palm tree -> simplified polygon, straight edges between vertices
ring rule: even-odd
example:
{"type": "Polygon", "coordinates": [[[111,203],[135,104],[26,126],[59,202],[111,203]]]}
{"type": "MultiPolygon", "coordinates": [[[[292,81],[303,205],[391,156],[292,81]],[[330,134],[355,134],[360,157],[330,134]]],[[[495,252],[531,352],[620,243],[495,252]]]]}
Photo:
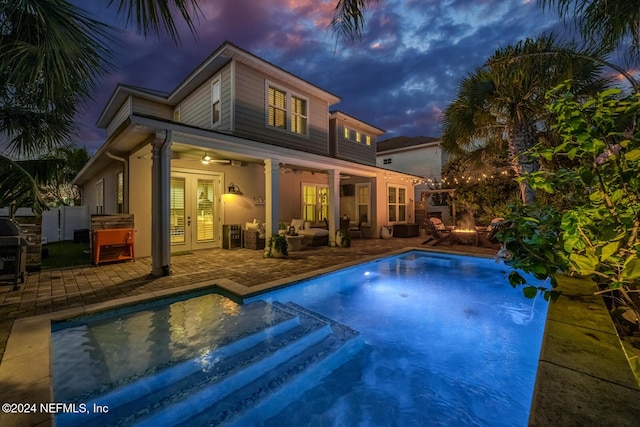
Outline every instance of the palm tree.
{"type": "Polygon", "coordinates": [[[538,4],[545,8],[550,8],[555,5],[561,17],[576,18],[578,27],[585,38],[594,43],[600,44],[610,51],[625,43],[628,37],[631,37],[630,58],[640,59],[640,7],[637,1],[627,0],[538,0],[538,4]]]}
{"type": "MultiPolygon", "coordinates": [[[[99,77],[109,69],[113,55],[110,45],[114,29],[88,16],[86,12],[64,0],[4,0],[0,4],[0,78],[3,83],[0,88],[0,131],[8,140],[6,147],[8,152],[27,156],[49,150],[65,142],[73,135],[75,114],[89,96],[99,77]]],[[[145,34],[163,29],[177,42],[179,40],[170,10],[173,5],[178,9],[191,29],[193,25],[188,13],[191,7],[197,9],[196,0],[121,0],[117,2],[111,0],[109,5],[117,3],[119,12],[125,15],[128,24],[135,19],[138,28],[145,34]]]]}
{"type": "MultiPolygon", "coordinates": [[[[483,65],[461,81],[456,98],[445,110],[442,121],[443,129],[443,149],[454,154],[476,150],[480,145],[486,151],[507,148],[510,161],[516,177],[539,170],[538,160],[526,155],[526,151],[538,141],[539,131],[545,128],[546,108],[545,94],[548,90],[567,80],[573,80],[573,88],[580,93],[599,87],[604,83],[599,77],[600,64],[590,59],[596,52],[578,52],[573,47],[559,44],[553,36],[542,35],[536,39],[529,39],[497,50],[483,65]]],[[[535,194],[528,184],[521,182],[520,187],[523,203],[532,203],[535,199],[535,194]]]]}
{"type": "MultiPolygon", "coordinates": [[[[32,161],[14,162],[13,157],[34,158],[65,144],[74,133],[74,117],[93,89],[98,79],[111,67],[113,55],[110,46],[114,29],[88,16],[86,12],[65,0],[5,0],[0,2],[0,67],[0,149],[6,153],[0,154],[0,206],[18,203],[24,207],[26,202],[37,211],[45,207],[39,190],[52,173],[41,173],[56,162],[44,161],[39,166],[32,161]]],[[[107,6],[117,4],[119,13],[126,16],[127,25],[134,23],[143,34],[165,31],[176,43],[179,39],[171,11],[175,7],[193,32],[195,27],[189,13],[198,9],[196,0],[111,0],[107,6]]]]}

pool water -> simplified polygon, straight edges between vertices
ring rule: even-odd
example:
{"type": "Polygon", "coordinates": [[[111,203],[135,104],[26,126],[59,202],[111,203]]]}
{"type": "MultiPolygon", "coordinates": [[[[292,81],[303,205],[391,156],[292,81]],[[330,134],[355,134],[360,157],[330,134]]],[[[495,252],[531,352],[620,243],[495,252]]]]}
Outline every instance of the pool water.
{"type": "MultiPolygon", "coordinates": [[[[364,345],[361,351],[275,415],[259,423],[270,426],[403,426],[452,425],[523,426],[527,424],[548,303],[541,299],[525,299],[521,292],[510,287],[506,278],[506,268],[492,260],[414,251],[322,276],[297,285],[252,298],[240,306],[221,296],[212,294],[138,310],[78,319],[56,326],[52,335],[54,391],[55,401],[100,402],[101,394],[115,391],[127,384],[199,356],[205,367],[218,360],[207,356],[227,343],[224,337],[235,330],[252,331],[252,321],[277,323],[287,315],[267,308],[273,303],[291,301],[360,332],[364,345]],[[259,313],[258,318],[245,311],[249,307],[259,313]]],[[[60,417],[58,424],[65,425],[69,419],[60,417]]]]}

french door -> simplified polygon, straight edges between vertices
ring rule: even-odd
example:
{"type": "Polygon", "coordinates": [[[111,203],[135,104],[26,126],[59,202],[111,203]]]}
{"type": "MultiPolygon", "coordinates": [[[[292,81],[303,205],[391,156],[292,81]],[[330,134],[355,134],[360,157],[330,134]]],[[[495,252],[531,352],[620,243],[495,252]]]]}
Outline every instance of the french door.
{"type": "Polygon", "coordinates": [[[170,211],[171,243],[173,252],[220,247],[220,213],[221,175],[203,175],[173,172],[171,178],[170,193],[170,211]]]}

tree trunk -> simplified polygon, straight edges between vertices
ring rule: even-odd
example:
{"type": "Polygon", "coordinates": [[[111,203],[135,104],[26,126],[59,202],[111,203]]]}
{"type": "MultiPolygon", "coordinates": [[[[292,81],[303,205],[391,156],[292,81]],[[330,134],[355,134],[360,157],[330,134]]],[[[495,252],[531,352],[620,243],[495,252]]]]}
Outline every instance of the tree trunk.
{"type": "MultiPolygon", "coordinates": [[[[535,124],[529,121],[521,121],[512,125],[509,130],[508,140],[509,154],[513,169],[518,178],[538,170],[540,166],[538,160],[522,153],[530,149],[537,141],[535,124]]],[[[535,202],[535,192],[527,182],[523,181],[519,183],[523,203],[527,204],[531,204],[535,202]]]]}

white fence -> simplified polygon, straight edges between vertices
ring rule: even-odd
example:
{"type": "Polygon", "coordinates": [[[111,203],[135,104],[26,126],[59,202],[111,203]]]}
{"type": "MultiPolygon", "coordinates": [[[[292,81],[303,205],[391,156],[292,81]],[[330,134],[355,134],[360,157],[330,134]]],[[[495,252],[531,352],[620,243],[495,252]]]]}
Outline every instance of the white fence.
{"type": "MultiPolygon", "coordinates": [[[[74,240],[74,230],[81,229],[90,229],[90,216],[88,206],[61,206],[59,207],[54,207],[49,210],[42,213],[42,238],[49,242],[53,242],[65,240],[74,240]]],[[[16,216],[34,216],[33,212],[30,209],[20,208],[16,212],[16,216]]],[[[8,208],[0,208],[0,217],[7,217],[9,213],[8,208]]]]}

